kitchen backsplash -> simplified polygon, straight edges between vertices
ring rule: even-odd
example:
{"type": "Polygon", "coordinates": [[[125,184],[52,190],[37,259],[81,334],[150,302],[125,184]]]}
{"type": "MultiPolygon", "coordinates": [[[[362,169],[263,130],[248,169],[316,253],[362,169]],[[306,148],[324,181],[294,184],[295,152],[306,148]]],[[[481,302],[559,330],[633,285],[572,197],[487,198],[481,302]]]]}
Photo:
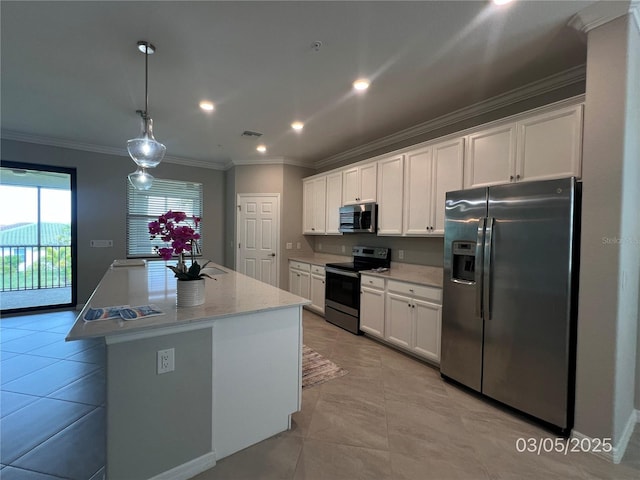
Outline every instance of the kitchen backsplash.
{"type": "Polygon", "coordinates": [[[304,236],[312,243],[314,252],[351,256],[351,248],[356,245],[391,248],[391,261],[399,262],[440,267],[443,267],[443,247],[444,239],[440,237],[396,237],[378,236],[370,234],[347,234],[338,236],[304,236]],[[402,250],[403,258],[399,258],[402,250]]]}

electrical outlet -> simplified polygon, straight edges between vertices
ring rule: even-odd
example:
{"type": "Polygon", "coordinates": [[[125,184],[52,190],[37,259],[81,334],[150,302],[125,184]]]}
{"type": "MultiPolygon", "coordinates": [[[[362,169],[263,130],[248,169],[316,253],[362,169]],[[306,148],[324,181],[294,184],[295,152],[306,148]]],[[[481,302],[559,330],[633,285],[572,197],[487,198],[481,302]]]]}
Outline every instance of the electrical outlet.
{"type": "Polygon", "coordinates": [[[322,250],[322,243],[318,243],[318,250],[322,250]]]}
{"type": "Polygon", "coordinates": [[[400,260],[404,259],[404,250],[398,250],[398,257],[400,260]]]}
{"type": "Polygon", "coordinates": [[[113,247],[113,240],[90,240],[90,246],[96,248],[102,248],[113,247]]]}
{"type": "Polygon", "coordinates": [[[344,253],[346,252],[346,248],[343,244],[341,247],[341,252],[344,253]]]}
{"type": "Polygon", "coordinates": [[[286,249],[288,250],[292,249],[292,242],[287,242],[286,245],[286,249]]]}
{"type": "Polygon", "coordinates": [[[296,247],[298,250],[301,249],[301,244],[302,243],[298,242],[296,243],[296,247]]]}
{"type": "Polygon", "coordinates": [[[169,349],[161,350],[157,351],[157,374],[162,374],[170,372],[175,370],[175,351],[174,347],[169,349]]]}

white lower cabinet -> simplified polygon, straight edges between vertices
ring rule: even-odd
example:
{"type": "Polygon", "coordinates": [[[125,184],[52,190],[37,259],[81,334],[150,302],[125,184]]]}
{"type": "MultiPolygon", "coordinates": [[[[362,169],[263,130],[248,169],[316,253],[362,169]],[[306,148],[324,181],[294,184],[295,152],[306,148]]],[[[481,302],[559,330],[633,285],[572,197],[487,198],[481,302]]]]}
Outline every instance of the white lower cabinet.
{"type": "Polygon", "coordinates": [[[371,276],[361,275],[361,286],[360,329],[367,334],[378,338],[391,345],[437,364],[440,362],[441,316],[442,289],[434,287],[371,276]]]}
{"type": "Polygon", "coordinates": [[[325,272],[324,267],[313,265],[311,266],[310,287],[310,299],[312,303],[308,308],[318,313],[324,314],[325,294],[325,272]]]}
{"type": "Polygon", "coordinates": [[[440,363],[441,314],[442,310],[441,305],[421,300],[414,299],[412,308],[414,317],[413,322],[413,342],[412,349],[416,354],[434,362],[440,363]]]}
{"type": "Polygon", "coordinates": [[[386,340],[394,344],[407,349],[411,349],[413,330],[413,316],[411,298],[393,293],[387,291],[386,298],[386,320],[385,324],[386,330],[386,340]]]}
{"type": "Polygon", "coordinates": [[[294,261],[289,261],[289,291],[294,294],[304,298],[310,299],[310,264],[294,261]]]}
{"type": "Polygon", "coordinates": [[[360,329],[364,332],[380,339],[384,339],[385,307],[385,302],[384,279],[362,275],[361,278],[361,293],[360,316],[360,329]]]}

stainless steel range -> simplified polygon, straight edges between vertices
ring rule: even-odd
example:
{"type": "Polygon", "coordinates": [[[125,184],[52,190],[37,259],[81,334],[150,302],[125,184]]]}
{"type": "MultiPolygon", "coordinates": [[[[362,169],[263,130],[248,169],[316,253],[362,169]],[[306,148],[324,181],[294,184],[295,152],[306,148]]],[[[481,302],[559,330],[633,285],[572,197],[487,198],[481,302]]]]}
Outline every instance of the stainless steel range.
{"type": "Polygon", "coordinates": [[[359,315],[360,305],[360,271],[382,268],[390,268],[390,249],[379,247],[370,247],[356,246],[352,248],[353,262],[345,263],[331,263],[326,265],[325,310],[325,320],[356,334],[361,334],[359,327],[360,323],[359,315]]]}

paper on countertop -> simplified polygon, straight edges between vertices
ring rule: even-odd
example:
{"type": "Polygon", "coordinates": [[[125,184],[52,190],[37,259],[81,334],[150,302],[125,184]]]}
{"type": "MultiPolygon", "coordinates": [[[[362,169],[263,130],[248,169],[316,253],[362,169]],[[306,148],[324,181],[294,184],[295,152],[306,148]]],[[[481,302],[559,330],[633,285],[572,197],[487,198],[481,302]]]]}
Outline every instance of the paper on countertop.
{"type": "Polygon", "coordinates": [[[83,320],[88,322],[92,321],[109,319],[134,320],[143,317],[161,315],[165,313],[152,305],[148,305],[132,307],[128,305],[124,305],[122,306],[117,306],[98,308],[89,308],[85,313],[83,320]]]}
{"type": "Polygon", "coordinates": [[[126,267],[141,266],[145,266],[146,264],[146,260],[144,259],[117,259],[112,262],[111,266],[114,267],[126,267]]]}

